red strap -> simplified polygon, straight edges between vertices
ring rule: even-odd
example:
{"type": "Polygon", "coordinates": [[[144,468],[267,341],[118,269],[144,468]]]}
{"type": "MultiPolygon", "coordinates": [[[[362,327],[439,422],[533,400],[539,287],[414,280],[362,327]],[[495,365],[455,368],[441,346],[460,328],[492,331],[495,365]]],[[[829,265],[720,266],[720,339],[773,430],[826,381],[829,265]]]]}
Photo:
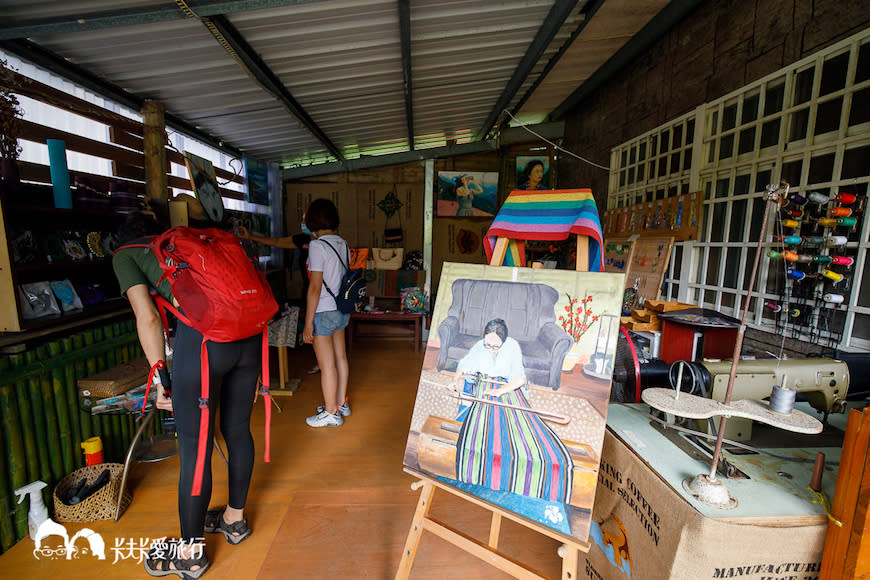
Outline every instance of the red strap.
{"type": "Polygon", "coordinates": [[[265,445],[264,462],[271,462],[270,453],[270,435],[271,413],[271,397],[269,389],[270,384],[269,361],[268,325],[263,328],[262,341],[262,365],[263,387],[263,398],[265,405],[265,445]]]}
{"type": "Polygon", "coordinates": [[[634,344],[624,327],[620,326],[620,330],[625,337],[630,349],[635,373],[636,386],[635,389],[635,403],[641,402],[641,380],[639,360],[634,344]]]}
{"type": "Polygon", "coordinates": [[[208,441],[209,419],[209,408],[208,404],[209,392],[209,373],[207,347],[207,341],[204,337],[201,346],[201,394],[200,405],[201,409],[200,428],[198,440],[198,447],[191,496],[199,496],[201,491],[208,441]]]}
{"type": "Polygon", "coordinates": [[[145,393],[142,405],[142,409],[140,411],[139,418],[143,417],[147,404],[151,385],[153,381],[153,378],[157,370],[160,369],[166,368],[165,362],[163,360],[159,360],[150,368],[147,380],[145,393]]]}

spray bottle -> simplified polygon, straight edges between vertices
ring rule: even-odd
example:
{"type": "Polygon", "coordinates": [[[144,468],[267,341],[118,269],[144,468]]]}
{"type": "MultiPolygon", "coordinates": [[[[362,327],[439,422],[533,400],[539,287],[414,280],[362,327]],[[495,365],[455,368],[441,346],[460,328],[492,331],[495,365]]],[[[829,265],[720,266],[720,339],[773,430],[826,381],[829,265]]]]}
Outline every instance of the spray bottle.
{"type": "Polygon", "coordinates": [[[43,502],[41,490],[48,485],[42,481],[36,481],[16,489],[14,493],[18,496],[18,505],[23,502],[25,495],[29,494],[30,506],[28,517],[28,527],[30,538],[35,541],[38,528],[43,522],[48,519],[48,512],[43,502]]]}

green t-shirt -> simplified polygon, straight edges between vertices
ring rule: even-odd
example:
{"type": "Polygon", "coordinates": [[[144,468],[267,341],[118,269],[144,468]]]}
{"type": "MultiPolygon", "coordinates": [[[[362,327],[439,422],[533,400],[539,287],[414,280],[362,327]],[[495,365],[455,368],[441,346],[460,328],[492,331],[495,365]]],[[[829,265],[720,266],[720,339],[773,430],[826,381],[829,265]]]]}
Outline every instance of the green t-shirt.
{"type": "MultiPolygon", "coordinates": [[[[126,296],[126,292],[129,288],[138,284],[144,284],[150,288],[154,288],[162,273],[159,263],[151,250],[145,247],[124,247],[115,253],[112,263],[115,274],[120,286],[121,293],[126,296]]],[[[169,282],[165,279],[157,290],[159,294],[172,304],[173,298],[169,282]]]]}

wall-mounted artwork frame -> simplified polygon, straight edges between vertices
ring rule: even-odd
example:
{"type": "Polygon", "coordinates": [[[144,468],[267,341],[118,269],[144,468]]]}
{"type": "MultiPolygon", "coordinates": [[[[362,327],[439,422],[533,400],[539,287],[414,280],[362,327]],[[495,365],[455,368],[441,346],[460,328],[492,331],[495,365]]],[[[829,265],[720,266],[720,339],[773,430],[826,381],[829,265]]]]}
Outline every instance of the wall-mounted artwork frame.
{"type": "Polygon", "coordinates": [[[440,171],[437,176],[436,193],[436,217],[491,217],[495,215],[496,211],[499,177],[499,172],[474,172],[440,171]]]}
{"type": "Polygon", "coordinates": [[[550,181],[550,158],[547,156],[517,156],[516,161],[516,189],[527,190],[543,190],[551,188],[550,181]]]}
{"type": "Polygon", "coordinates": [[[624,277],[620,274],[501,267],[445,262],[416,399],[404,459],[406,468],[432,477],[539,524],[585,541],[589,532],[616,347],[624,277]]]}
{"type": "Polygon", "coordinates": [[[224,215],[224,209],[214,167],[211,161],[189,152],[184,151],[185,163],[189,172],[192,188],[204,211],[209,220],[216,223],[222,223],[224,215]]]}

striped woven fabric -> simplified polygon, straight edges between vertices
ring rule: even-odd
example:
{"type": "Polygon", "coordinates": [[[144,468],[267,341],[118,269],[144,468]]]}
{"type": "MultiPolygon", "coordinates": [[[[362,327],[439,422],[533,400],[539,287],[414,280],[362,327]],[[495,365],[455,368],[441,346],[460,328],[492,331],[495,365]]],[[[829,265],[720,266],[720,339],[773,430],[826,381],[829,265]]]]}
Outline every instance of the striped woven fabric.
{"type": "MultiPolygon", "coordinates": [[[[572,486],[573,462],[566,447],[550,427],[533,412],[476,401],[471,404],[458,436],[456,459],[456,476],[459,481],[546,500],[569,503],[572,486]]],[[[524,395],[519,390],[494,398],[479,393],[493,387],[492,379],[483,376],[475,390],[475,396],[526,409],[531,409],[524,395]]]]}
{"type": "Polygon", "coordinates": [[[504,237],[519,240],[521,264],[513,264],[509,252],[506,257],[504,266],[526,266],[522,240],[564,240],[572,233],[588,237],[590,254],[589,271],[603,271],[603,239],[597,206],[590,189],[572,190],[540,190],[536,191],[514,190],[506,200],[485,236],[485,248],[487,260],[491,260],[497,237],[504,237]]]}

